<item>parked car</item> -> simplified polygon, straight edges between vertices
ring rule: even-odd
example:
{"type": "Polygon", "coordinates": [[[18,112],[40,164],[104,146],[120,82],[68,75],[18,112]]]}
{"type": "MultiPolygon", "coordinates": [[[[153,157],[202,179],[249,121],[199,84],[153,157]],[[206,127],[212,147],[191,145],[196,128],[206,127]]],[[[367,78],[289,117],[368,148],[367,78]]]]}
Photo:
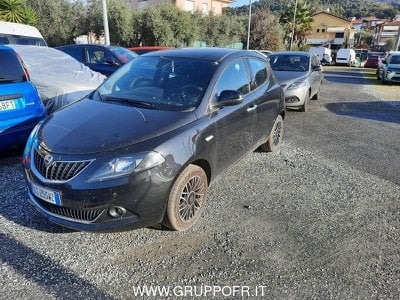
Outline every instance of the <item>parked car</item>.
{"type": "Polygon", "coordinates": [[[36,27],[24,24],[11,22],[0,21],[0,45],[30,45],[43,46],[47,46],[47,44],[43,37],[39,31],[36,27]]]}
{"type": "Polygon", "coordinates": [[[379,64],[381,61],[381,57],[377,55],[369,55],[366,60],[364,64],[364,67],[367,68],[377,68],[379,64]]]}
{"type": "Polygon", "coordinates": [[[332,51],[330,48],[324,47],[310,47],[309,52],[313,54],[316,54],[321,62],[322,65],[331,65],[333,60],[332,59],[332,51]]]}
{"type": "Polygon", "coordinates": [[[382,60],[377,69],[377,79],[383,80],[382,81],[383,85],[384,84],[388,82],[400,82],[400,51],[390,51],[385,58],[385,59],[382,60]]]}
{"type": "Polygon", "coordinates": [[[341,65],[354,66],[356,62],[356,54],[354,49],[346,48],[343,48],[339,49],[336,55],[336,65],[341,65]]]}
{"type": "Polygon", "coordinates": [[[285,95],[285,99],[286,107],[291,108],[298,108],[302,111],[307,111],[309,102],[309,99],[318,99],[318,95],[323,79],[322,67],[319,59],[317,55],[306,52],[278,52],[268,56],[271,66],[277,79],[283,88],[285,95]]]}
{"type": "Polygon", "coordinates": [[[31,80],[38,89],[41,99],[49,114],[66,105],[74,102],[86,96],[100,85],[106,77],[100,73],[95,72],[65,53],[56,49],[48,47],[13,45],[12,47],[23,60],[30,75],[31,80]]]}
{"type": "Polygon", "coordinates": [[[97,72],[99,72],[106,76],[109,76],[119,68],[133,59],[139,55],[129,50],[122,47],[110,45],[86,44],[75,44],[73,45],[68,45],[56,47],[57,49],[66,53],[70,55],[77,60],[97,72]]]}
{"type": "Polygon", "coordinates": [[[32,132],[24,153],[24,160],[30,200],[36,209],[52,222],[80,230],[108,230],[124,226],[135,228],[162,223],[173,230],[185,230],[194,225],[201,215],[204,208],[208,187],[221,173],[244,156],[261,145],[261,149],[273,151],[280,145],[285,112],[282,87],[276,82],[265,56],[252,51],[212,48],[186,49],[159,51],[140,56],[114,73],[104,84],[86,98],[60,110],[50,116],[32,132]]]}
{"type": "Polygon", "coordinates": [[[46,116],[46,111],[39,97],[37,90],[30,80],[29,75],[18,55],[11,48],[4,46],[0,46],[0,148],[3,149],[25,143],[32,129],[40,120],[46,116]]]}

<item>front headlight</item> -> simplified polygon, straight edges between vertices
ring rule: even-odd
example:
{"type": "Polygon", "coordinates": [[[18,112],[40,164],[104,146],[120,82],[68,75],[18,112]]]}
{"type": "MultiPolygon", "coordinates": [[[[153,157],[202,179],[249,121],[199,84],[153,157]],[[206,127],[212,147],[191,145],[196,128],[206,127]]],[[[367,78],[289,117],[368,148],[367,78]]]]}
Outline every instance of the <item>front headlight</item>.
{"type": "Polygon", "coordinates": [[[87,182],[92,182],[113,179],[125,176],[134,172],[138,172],[147,170],[159,165],[165,162],[165,158],[158,153],[154,152],[147,152],[129,156],[125,156],[112,159],[97,170],[91,177],[87,182]]]}
{"type": "Polygon", "coordinates": [[[306,86],[307,82],[306,80],[301,80],[303,81],[296,81],[289,85],[288,90],[295,89],[306,86]]]}

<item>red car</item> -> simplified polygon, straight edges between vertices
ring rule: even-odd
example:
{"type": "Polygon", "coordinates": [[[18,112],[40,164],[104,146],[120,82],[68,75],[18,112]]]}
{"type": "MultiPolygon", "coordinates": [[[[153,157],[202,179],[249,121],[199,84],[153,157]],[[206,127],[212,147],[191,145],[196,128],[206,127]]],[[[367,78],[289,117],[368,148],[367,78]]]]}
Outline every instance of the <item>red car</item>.
{"type": "Polygon", "coordinates": [[[365,62],[364,65],[365,68],[377,68],[378,66],[381,61],[381,57],[377,55],[370,55],[365,62]]]}

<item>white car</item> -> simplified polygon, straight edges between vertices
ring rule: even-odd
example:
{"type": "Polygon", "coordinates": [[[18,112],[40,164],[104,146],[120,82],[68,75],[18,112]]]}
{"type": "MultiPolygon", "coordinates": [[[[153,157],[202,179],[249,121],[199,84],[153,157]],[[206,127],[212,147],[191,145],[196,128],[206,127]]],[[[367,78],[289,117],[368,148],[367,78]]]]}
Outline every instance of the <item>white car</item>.
{"type": "Polygon", "coordinates": [[[30,79],[37,88],[42,101],[48,113],[51,113],[60,108],[81,99],[86,96],[100,85],[106,78],[105,76],[92,70],[64,52],[48,47],[31,46],[21,45],[10,45],[18,54],[22,59],[30,75],[30,79]]]}

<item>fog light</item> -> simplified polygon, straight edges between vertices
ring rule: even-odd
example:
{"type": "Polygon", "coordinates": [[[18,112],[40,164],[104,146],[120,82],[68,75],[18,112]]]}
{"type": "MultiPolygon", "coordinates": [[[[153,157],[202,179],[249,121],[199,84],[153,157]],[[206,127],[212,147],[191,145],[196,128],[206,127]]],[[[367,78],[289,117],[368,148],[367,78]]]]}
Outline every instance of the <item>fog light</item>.
{"type": "Polygon", "coordinates": [[[295,97],[297,96],[291,96],[293,97],[289,97],[285,99],[286,104],[287,103],[292,103],[301,101],[298,99],[300,98],[295,97]]]}
{"type": "Polygon", "coordinates": [[[108,209],[108,215],[113,218],[121,218],[125,215],[126,211],[124,208],[120,207],[112,207],[108,209]]]}

